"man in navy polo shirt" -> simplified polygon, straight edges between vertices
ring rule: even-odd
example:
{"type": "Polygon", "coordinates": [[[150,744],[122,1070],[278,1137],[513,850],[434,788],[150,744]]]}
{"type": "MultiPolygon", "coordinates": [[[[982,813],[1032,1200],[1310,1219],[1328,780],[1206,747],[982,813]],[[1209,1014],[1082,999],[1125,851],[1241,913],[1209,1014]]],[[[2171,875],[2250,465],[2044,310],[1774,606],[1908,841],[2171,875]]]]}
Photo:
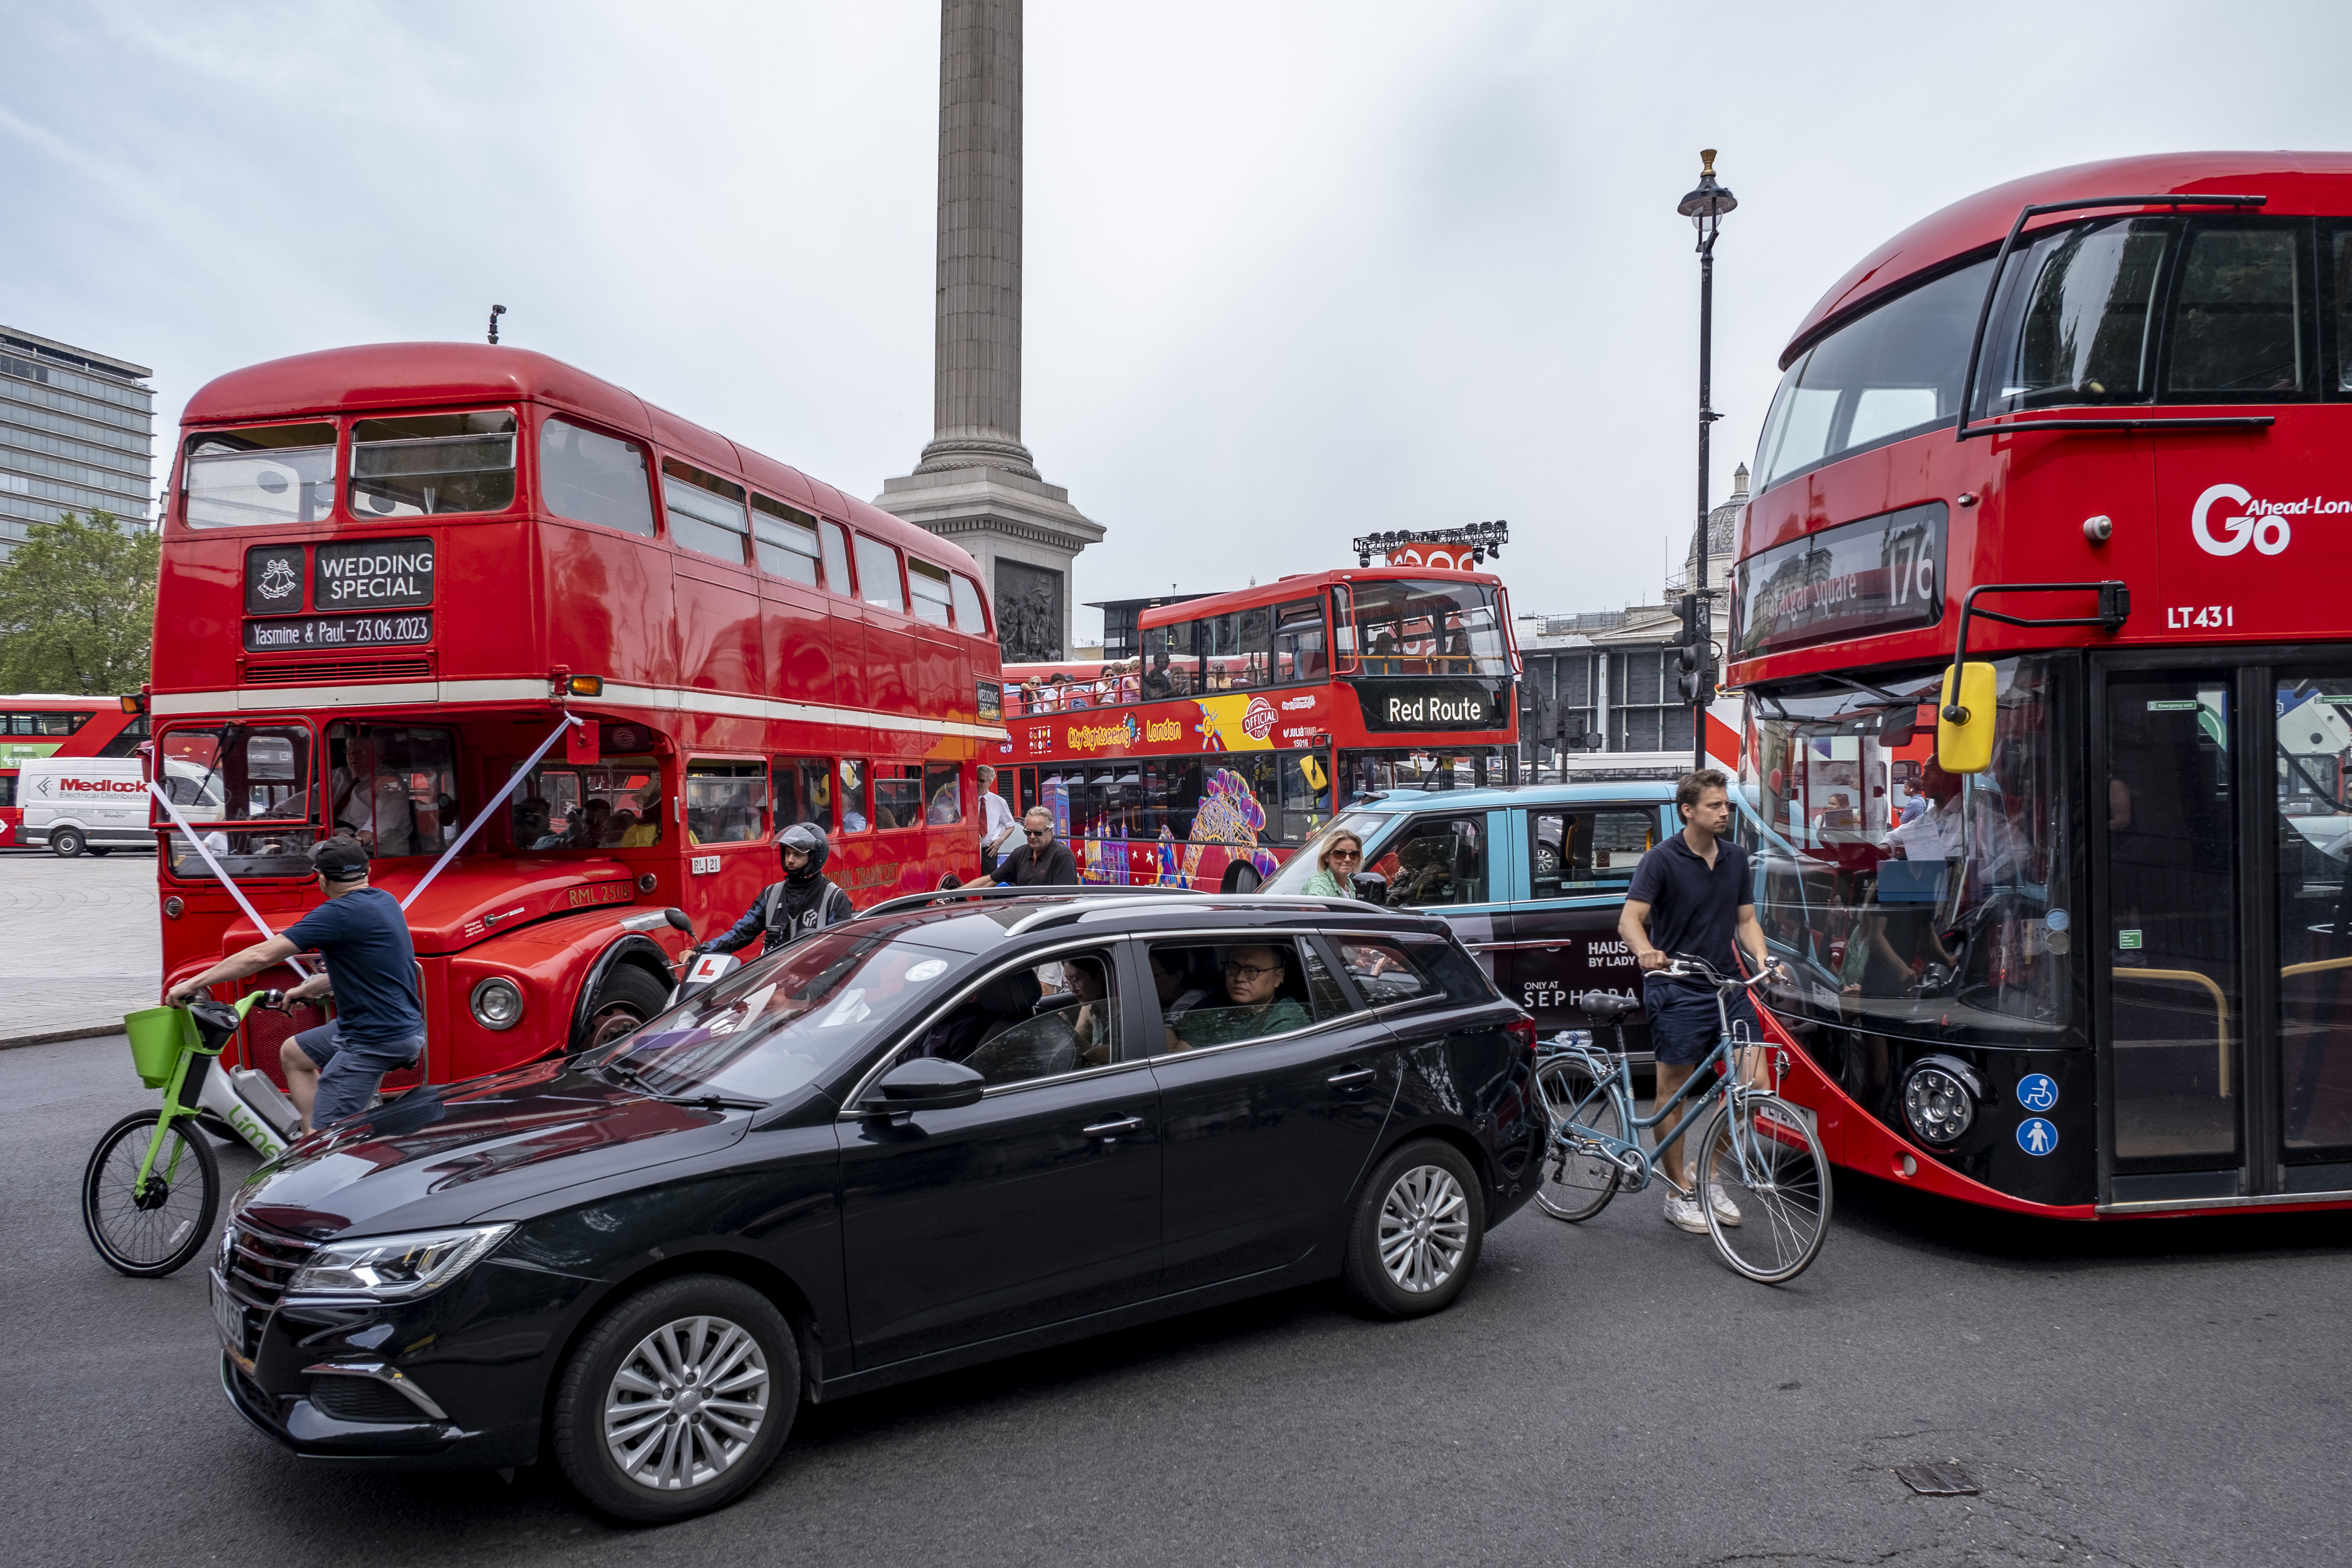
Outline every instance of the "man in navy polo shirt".
{"type": "MultiPolygon", "coordinates": [[[[1664,969],[1677,954],[1699,958],[1724,975],[1737,975],[1734,941],[1750,958],[1750,973],[1771,966],[1752,901],[1748,852],[1729,839],[1732,815],[1727,776],[1713,769],[1683,774],[1675,797],[1685,828],[1645,854],[1634,873],[1618,928],[1644,972],[1664,969]]],[[[1717,1043],[1722,1024],[1714,987],[1651,974],[1644,981],[1643,999],[1656,1065],[1655,1106],[1669,1100],[1717,1043]]],[[[1664,1209],[1667,1222],[1687,1231],[1705,1234],[1708,1223],[1696,1200],[1670,1193],[1664,1209]]],[[[1661,1152],[1665,1173],[1686,1191],[1694,1185],[1680,1140],[1661,1152]]],[[[1760,1039],[1760,1025],[1745,992],[1726,998],[1729,1019],[1746,1021],[1750,1037],[1760,1039]]],[[[1712,1198],[1718,1218],[1727,1226],[1740,1223],[1738,1207],[1718,1189],[1712,1198]]],[[[1755,1082],[1755,1063],[1741,1062],[1738,1068],[1755,1082]]]]}
{"type": "Polygon", "coordinates": [[[368,886],[369,852],[354,839],[338,837],[313,845],[309,854],[326,900],[278,936],[253,944],[172,989],[165,1002],[178,1005],[212,985],[257,973],[298,952],[316,948],[325,960],[325,969],[284,994],[289,1004],[333,991],[339,1012],[330,1024],[295,1035],[281,1046],[281,1064],[305,1132],[368,1109],[386,1072],[411,1065],[425,1048],[425,1038],[412,940],[400,905],[389,894],[368,886]]]}

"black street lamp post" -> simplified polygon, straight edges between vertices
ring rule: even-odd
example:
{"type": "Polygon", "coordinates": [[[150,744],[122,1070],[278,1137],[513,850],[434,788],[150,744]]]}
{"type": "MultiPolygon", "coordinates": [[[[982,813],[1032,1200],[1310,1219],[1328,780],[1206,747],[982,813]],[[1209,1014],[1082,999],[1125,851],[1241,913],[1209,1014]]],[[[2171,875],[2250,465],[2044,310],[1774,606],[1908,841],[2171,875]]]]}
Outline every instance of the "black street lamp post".
{"type": "Polygon", "coordinates": [[[1711,424],[1720,416],[1711,407],[1711,351],[1713,253],[1722,217],[1738,206],[1734,195],[1717,182],[1714,167],[1716,149],[1702,150],[1703,167],[1698,185],[1681,199],[1677,212],[1692,220],[1698,236],[1696,249],[1701,260],[1697,456],[1697,502],[1696,580],[1692,590],[1696,595],[1696,666],[1685,683],[1693,703],[1695,768],[1705,769],[1707,761],[1706,718],[1717,676],[1710,647],[1712,624],[1708,527],[1710,507],[1709,442],[1711,424]]]}

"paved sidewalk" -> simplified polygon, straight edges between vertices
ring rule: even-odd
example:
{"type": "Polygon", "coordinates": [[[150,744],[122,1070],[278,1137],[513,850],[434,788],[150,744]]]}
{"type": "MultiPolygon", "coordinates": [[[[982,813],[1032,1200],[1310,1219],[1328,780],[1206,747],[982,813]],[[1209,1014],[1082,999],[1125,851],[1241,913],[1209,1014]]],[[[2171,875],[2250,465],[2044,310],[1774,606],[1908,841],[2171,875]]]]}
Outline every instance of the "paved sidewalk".
{"type": "Polygon", "coordinates": [[[44,1039],[118,1033],[122,1014],[156,1004],[162,978],[155,862],[151,854],[117,851],[108,856],[61,859],[45,851],[0,853],[0,972],[11,984],[5,1016],[0,1017],[0,1048],[44,1039]]]}

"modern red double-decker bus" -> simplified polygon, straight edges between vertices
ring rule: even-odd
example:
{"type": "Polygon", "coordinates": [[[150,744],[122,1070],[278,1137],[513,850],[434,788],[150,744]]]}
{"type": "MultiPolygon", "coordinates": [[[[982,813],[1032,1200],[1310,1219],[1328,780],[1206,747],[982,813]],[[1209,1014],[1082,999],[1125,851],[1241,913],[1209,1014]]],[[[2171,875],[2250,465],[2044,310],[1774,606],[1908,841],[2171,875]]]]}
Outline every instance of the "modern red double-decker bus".
{"type": "Polygon", "coordinates": [[[2037,174],[1953,205],[1884,244],[1830,290],[1796,332],[1762,437],[1740,551],[1731,673],[1749,701],[1744,827],[1758,859],[1759,916],[1796,980],[1774,994],[1775,1025],[1833,1158],[1854,1169],[1986,1205],[2079,1218],[2352,1202],[2352,626],[2339,585],[2352,564],[2352,488],[2341,468],[2352,425],[2352,154],[2200,153],[2131,158],[2037,174]]]}
{"type": "Polygon", "coordinates": [[[1143,610],[1139,616],[1140,656],[1108,666],[1058,664],[1004,667],[1007,742],[1000,750],[998,787],[1018,814],[1041,804],[1052,811],[1086,881],[1245,891],[1255,888],[1339,808],[1367,791],[1486,786],[1517,780],[1517,661],[1504,589],[1492,574],[1419,566],[1353,569],[1289,576],[1273,584],[1143,610]]]}
{"type": "MultiPolygon", "coordinates": [[[[148,737],[147,716],[112,695],[100,697],[29,693],[0,695],[0,849],[20,847],[24,807],[18,798],[19,766],[26,762],[52,756],[119,758],[131,756],[148,737]]],[[[105,847],[93,847],[95,852],[105,853],[105,847]]]]}
{"type": "MultiPolygon", "coordinates": [[[[664,906],[683,909],[699,936],[712,936],[781,874],[771,837],[779,825],[813,821],[830,836],[829,873],[860,905],[979,871],[976,757],[999,741],[996,649],[971,560],[957,547],[561,362],[510,347],[413,343],[315,353],[232,373],[200,389],[186,409],[164,526],[150,713],[166,790],[261,918],[281,930],[317,900],[305,850],[322,835],[349,834],[371,848],[374,885],[404,899],[461,843],[407,911],[424,977],[430,1081],[448,1080],[614,1036],[662,1006],[683,938],[663,923],[664,906]]],[[[257,939],[254,927],[184,834],[168,832],[160,851],[166,983],[257,939]]],[[[237,1049],[271,1075],[286,1022],[257,1010],[237,1049]]]]}

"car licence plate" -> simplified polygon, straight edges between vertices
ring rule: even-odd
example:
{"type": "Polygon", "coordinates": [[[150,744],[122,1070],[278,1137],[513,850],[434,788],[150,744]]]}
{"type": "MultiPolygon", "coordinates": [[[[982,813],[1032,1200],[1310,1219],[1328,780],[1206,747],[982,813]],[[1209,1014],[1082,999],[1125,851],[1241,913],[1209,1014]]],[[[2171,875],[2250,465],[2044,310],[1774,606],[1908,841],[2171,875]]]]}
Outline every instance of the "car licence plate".
{"type": "Polygon", "coordinates": [[[225,1347],[240,1366],[249,1373],[253,1371],[253,1363],[244,1352],[245,1307],[226,1290],[221,1276],[216,1272],[208,1271],[208,1295],[225,1347]]]}

